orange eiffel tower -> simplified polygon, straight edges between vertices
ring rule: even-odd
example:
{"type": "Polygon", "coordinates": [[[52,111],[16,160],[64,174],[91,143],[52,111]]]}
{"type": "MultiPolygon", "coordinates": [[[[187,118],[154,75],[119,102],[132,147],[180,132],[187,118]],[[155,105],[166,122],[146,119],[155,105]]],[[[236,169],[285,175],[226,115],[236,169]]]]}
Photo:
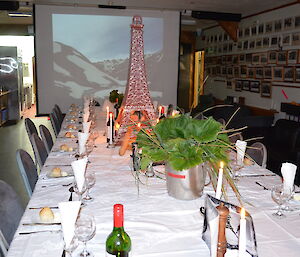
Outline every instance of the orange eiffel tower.
{"type": "Polygon", "coordinates": [[[153,126],[156,122],[156,115],[152,100],[151,99],[148,87],[144,58],[144,50],[143,31],[142,16],[134,16],[132,21],[131,28],[131,39],[130,60],[129,73],[124,99],[121,106],[119,114],[116,121],[120,125],[117,134],[116,143],[120,142],[124,136],[128,129],[128,127],[133,125],[132,116],[134,113],[139,112],[140,116],[142,115],[144,121],[150,121],[153,126]]]}

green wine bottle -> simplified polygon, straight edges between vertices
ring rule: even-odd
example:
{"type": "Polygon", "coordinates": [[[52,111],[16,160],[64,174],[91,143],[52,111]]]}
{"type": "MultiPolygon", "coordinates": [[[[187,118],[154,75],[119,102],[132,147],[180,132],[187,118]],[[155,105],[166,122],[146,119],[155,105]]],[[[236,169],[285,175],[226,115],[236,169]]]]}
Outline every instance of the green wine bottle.
{"type": "Polygon", "coordinates": [[[113,230],[107,238],[106,243],[106,257],[116,256],[117,257],[128,257],[131,255],[129,255],[131,248],[131,240],[127,233],[125,232],[124,227],[124,222],[123,205],[121,204],[115,204],[114,207],[114,226],[113,230]]]}

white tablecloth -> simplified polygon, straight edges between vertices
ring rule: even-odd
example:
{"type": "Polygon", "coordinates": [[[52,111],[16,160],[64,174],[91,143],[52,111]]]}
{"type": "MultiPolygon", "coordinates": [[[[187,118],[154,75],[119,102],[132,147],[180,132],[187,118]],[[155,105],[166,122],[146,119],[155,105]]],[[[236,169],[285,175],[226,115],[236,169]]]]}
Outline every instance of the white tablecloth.
{"type": "MultiPolygon", "coordinates": [[[[204,205],[204,197],[190,201],[176,200],[167,195],[166,181],[156,178],[149,178],[144,185],[140,185],[138,194],[137,186],[131,172],[129,152],[124,157],[118,156],[118,148],[106,149],[106,139],[101,131],[96,143],[96,148],[91,154],[87,169],[95,170],[97,181],[90,194],[96,199],[84,208],[95,216],[97,231],[95,237],[88,243],[88,247],[96,257],[105,257],[105,241],[113,226],[113,204],[118,203],[124,204],[125,212],[125,228],[132,240],[132,257],[185,257],[210,256],[209,251],[202,238],[203,218],[199,211],[200,207],[204,205]]],[[[23,223],[33,221],[40,210],[30,210],[29,207],[56,206],[62,201],[67,201],[70,195],[69,184],[73,181],[73,177],[47,179],[45,173],[52,167],[56,166],[67,167],[74,158],[72,154],[52,152],[48,158],[42,171],[34,192],[25,212],[8,253],[9,257],[29,256],[34,257],[61,257],[63,244],[59,225],[43,226],[24,226],[23,223]],[[26,235],[19,235],[22,231],[53,230],[57,232],[45,232],[26,235]]],[[[265,190],[254,182],[258,181],[268,188],[280,182],[280,178],[276,176],[252,177],[241,177],[237,183],[244,200],[250,204],[244,205],[253,217],[257,240],[259,257],[295,257],[300,255],[300,211],[289,212],[286,219],[278,220],[271,215],[276,210],[276,204],[271,200],[270,190],[265,190]]],[[[54,146],[56,150],[64,143],[74,146],[75,139],[67,139],[63,138],[66,131],[62,130],[54,146]]],[[[243,170],[241,174],[272,174],[268,171],[254,166],[243,170]]],[[[230,202],[238,204],[234,195],[229,193],[230,202]]],[[[213,193],[211,187],[206,187],[204,193],[213,193]]],[[[106,117],[102,116],[99,122],[103,124],[106,117]]],[[[296,201],[293,206],[300,206],[296,201]]],[[[77,199],[75,193],[73,199],[77,199]]]]}

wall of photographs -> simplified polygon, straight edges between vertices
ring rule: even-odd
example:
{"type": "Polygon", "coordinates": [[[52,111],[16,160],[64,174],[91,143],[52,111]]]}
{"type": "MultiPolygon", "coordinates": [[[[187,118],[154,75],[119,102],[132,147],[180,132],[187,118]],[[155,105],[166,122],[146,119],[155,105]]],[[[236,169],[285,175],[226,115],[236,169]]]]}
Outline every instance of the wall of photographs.
{"type": "Polygon", "coordinates": [[[238,37],[238,42],[233,42],[225,32],[219,27],[205,31],[205,39],[202,43],[206,53],[205,70],[210,79],[208,83],[213,84],[207,87],[211,93],[218,92],[226,93],[222,98],[226,98],[226,95],[242,96],[246,96],[246,102],[252,103],[264,108],[279,108],[279,102],[276,107],[273,101],[286,101],[280,93],[273,95],[273,91],[277,91],[281,88],[292,93],[292,98],[295,97],[295,101],[300,100],[300,9],[300,4],[284,8],[268,13],[242,20],[239,26],[238,37]],[[220,85],[227,90],[220,91],[220,85]],[[270,98],[269,102],[266,98],[270,98]]]}

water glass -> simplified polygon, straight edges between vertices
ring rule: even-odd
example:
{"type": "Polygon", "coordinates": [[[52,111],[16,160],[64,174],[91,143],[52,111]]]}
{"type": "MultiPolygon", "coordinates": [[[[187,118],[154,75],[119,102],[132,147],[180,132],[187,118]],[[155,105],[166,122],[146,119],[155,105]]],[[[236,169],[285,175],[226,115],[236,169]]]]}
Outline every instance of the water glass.
{"type": "Polygon", "coordinates": [[[284,215],[282,206],[289,200],[290,200],[293,194],[293,188],[285,188],[283,182],[282,184],[276,185],[272,187],[271,192],[271,196],[274,202],[275,202],[278,204],[278,208],[277,212],[272,214],[274,216],[278,218],[285,218],[286,216],[284,215]]]}
{"type": "Polygon", "coordinates": [[[82,195],[86,192],[87,188],[87,186],[85,182],[81,191],[79,190],[77,185],[76,180],[74,180],[73,185],[74,192],[78,195],[79,199],[79,201],[82,201],[82,195]]]}
{"type": "Polygon", "coordinates": [[[90,195],[90,189],[94,186],[96,181],[95,172],[90,170],[88,172],[87,170],[85,177],[85,181],[87,188],[87,192],[84,198],[83,199],[83,200],[88,201],[94,200],[93,199],[90,195]]]}

